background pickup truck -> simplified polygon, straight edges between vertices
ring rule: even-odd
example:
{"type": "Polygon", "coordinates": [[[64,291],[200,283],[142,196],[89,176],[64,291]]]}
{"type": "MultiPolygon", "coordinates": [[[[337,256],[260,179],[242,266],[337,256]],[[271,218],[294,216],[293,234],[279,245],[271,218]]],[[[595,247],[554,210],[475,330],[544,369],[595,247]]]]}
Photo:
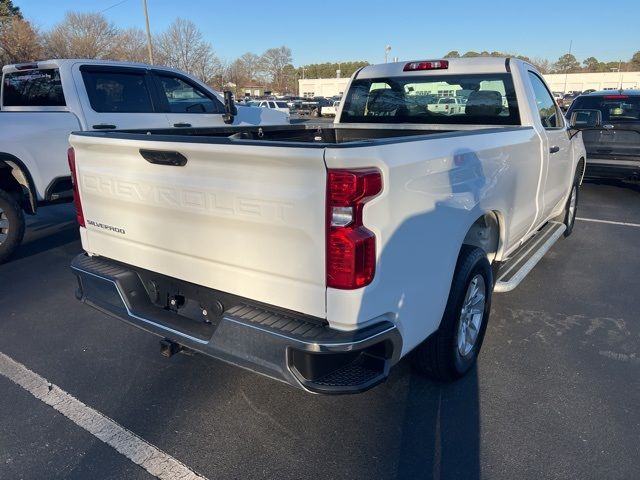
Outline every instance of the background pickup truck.
{"type": "MultiPolygon", "coordinates": [[[[137,64],[84,60],[50,60],[31,64],[9,65],[3,68],[0,108],[0,262],[7,258],[21,241],[24,231],[24,212],[34,215],[39,205],[49,202],[68,200],[73,195],[66,157],[69,134],[75,130],[102,130],[120,128],[208,127],[225,124],[223,120],[225,110],[223,97],[206,85],[178,70],[137,64]]],[[[233,123],[239,125],[289,124],[288,115],[280,112],[239,106],[233,123]]]]}
{"type": "Polygon", "coordinates": [[[169,355],[183,348],[193,349],[316,393],[363,392],[386,378],[392,365],[411,351],[416,369],[442,380],[456,379],[472,367],[481,348],[493,292],[513,289],[559,237],[572,231],[586,154],[579,133],[569,129],[542,78],[532,65],[519,60],[490,58],[419,61],[368,66],[353,74],[334,125],[192,130],[164,130],[73,133],[68,161],[74,174],[81,239],[87,254],[78,255],[71,266],[79,281],[77,298],[104,312],[162,337],[163,352],[169,355]],[[470,92],[464,113],[444,116],[428,112],[422,98],[443,87],[470,92]]]}
{"type": "Polygon", "coordinates": [[[441,97],[443,98],[438,98],[436,103],[430,104],[427,107],[430,112],[448,115],[462,114],[465,110],[464,102],[462,98],[454,97],[441,97]]]}

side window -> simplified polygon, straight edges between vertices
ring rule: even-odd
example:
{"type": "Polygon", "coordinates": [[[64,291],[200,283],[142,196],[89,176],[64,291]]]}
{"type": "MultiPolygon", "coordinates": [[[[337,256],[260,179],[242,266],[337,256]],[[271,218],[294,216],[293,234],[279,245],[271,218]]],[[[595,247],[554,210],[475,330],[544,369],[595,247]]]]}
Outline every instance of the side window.
{"type": "Polygon", "coordinates": [[[101,113],[154,113],[153,105],[145,77],[145,73],[132,71],[97,70],[83,69],[82,73],[92,110],[101,113]]]}
{"type": "Polygon", "coordinates": [[[534,92],[537,107],[543,127],[548,128],[554,128],[561,127],[563,124],[559,114],[557,104],[542,81],[539,76],[532,72],[529,72],[529,76],[534,92]]]}
{"type": "Polygon", "coordinates": [[[58,69],[43,69],[9,73],[5,74],[3,89],[3,105],[9,107],[9,106],[22,107],[64,107],[66,104],[58,69]]]}
{"type": "Polygon", "coordinates": [[[224,109],[223,105],[216,99],[211,97],[206,93],[197,87],[178,77],[164,74],[157,75],[161,89],[161,93],[167,99],[170,113],[223,113],[224,109]]]}
{"type": "Polygon", "coordinates": [[[269,102],[269,107],[272,108],[276,108],[276,106],[275,102],[269,102]]]}

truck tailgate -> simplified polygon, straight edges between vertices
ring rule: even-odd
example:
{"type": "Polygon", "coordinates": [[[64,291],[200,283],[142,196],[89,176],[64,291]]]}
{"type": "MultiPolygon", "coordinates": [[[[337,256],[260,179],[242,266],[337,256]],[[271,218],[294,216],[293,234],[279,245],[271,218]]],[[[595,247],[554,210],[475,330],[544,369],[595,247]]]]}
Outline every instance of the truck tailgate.
{"type": "Polygon", "coordinates": [[[325,208],[326,172],[322,149],[240,145],[128,140],[79,135],[71,135],[70,142],[75,151],[79,189],[87,230],[81,229],[83,246],[89,253],[102,256],[211,288],[314,316],[325,318],[325,208]],[[143,158],[139,149],[179,152],[188,160],[184,166],[153,164],[143,158]]]}

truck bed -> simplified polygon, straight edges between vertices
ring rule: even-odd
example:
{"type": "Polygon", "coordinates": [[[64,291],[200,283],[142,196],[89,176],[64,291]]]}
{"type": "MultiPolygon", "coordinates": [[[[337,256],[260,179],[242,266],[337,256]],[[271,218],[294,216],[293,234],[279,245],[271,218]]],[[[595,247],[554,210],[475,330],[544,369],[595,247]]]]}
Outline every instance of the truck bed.
{"type": "Polygon", "coordinates": [[[112,130],[107,132],[78,132],[77,135],[97,137],[116,138],[126,140],[144,140],[216,144],[273,145],[313,148],[369,146],[403,142],[424,140],[427,136],[437,136],[438,138],[518,130],[529,127],[513,126],[506,127],[463,125],[432,125],[414,125],[398,126],[363,124],[299,124],[257,127],[253,126],[246,127],[242,126],[204,128],[112,130]]]}

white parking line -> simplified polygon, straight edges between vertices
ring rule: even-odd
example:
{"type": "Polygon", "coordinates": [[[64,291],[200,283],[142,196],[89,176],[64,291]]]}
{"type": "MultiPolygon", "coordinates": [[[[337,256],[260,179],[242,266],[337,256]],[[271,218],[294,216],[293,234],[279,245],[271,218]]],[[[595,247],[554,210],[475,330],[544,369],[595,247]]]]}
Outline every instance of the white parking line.
{"type": "Polygon", "coordinates": [[[633,223],[621,222],[605,220],[595,219],[576,217],[576,220],[599,223],[610,224],[616,225],[633,227],[640,228],[640,224],[633,223]]]}
{"type": "Polygon", "coordinates": [[[0,352],[0,374],[7,378],[30,393],[36,398],[47,404],[78,425],[159,479],[168,480],[206,480],[206,478],[197,474],[181,462],[147,442],[100,412],[86,405],[74,397],[8,356],[0,352]]]}

